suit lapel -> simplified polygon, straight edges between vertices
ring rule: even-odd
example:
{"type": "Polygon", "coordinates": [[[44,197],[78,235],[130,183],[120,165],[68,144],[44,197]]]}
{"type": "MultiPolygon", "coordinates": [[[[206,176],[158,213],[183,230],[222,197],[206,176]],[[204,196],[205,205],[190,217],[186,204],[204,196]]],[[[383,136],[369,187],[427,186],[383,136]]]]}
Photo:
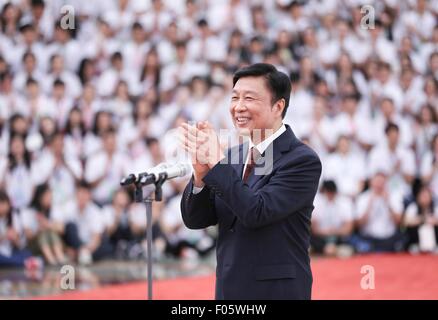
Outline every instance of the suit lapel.
{"type": "Polygon", "coordinates": [[[292,147],[296,146],[299,141],[294,134],[290,126],[286,125],[286,131],[282,133],[279,137],[274,140],[273,142],[256,162],[256,166],[253,173],[249,176],[248,181],[248,185],[252,187],[261,179],[272,172],[274,167],[275,162],[280,158],[283,153],[289,151],[292,147]]]}

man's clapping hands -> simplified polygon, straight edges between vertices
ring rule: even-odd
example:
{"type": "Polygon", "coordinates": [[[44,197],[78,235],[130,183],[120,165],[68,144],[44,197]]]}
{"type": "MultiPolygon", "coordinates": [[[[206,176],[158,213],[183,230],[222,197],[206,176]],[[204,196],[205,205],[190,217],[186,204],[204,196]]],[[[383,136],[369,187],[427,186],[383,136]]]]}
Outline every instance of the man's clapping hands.
{"type": "Polygon", "coordinates": [[[202,122],[199,122],[195,125],[191,125],[187,123],[183,123],[179,128],[179,141],[182,148],[190,154],[191,159],[194,171],[194,184],[197,188],[205,186],[202,180],[207,173],[212,168],[225,157],[223,148],[220,143],[218,136],[211,125],[207,120],[202,122]]]}

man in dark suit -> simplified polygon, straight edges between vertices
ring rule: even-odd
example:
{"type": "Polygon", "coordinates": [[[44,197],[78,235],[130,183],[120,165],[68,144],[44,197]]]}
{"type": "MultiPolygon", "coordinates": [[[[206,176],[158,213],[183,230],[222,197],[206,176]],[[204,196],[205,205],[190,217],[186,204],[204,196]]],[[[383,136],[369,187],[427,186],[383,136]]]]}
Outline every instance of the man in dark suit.
{"type": "Polygon", "coordinates": [[[310,238],[311,214],[321,172],[321,163],[316,153],[296,137],[290,127],[281,122],[287,111],[291,90],[290,78],[270,64],[255,64],[236,71],[234,76],[230,112],[234,123],[240,134],[249,136],[249,141],[224,152],[214,131],[207,122],[199,123],[195,126],[184,124],[180,127],[181,135],[181,145],[191,154],[194,171],[193,177],[185,189],[181,203],[182,216],[187,228],[199,229],[218,224],[216,299],[311,299],[312,276],[308,251],[310,238]]]}

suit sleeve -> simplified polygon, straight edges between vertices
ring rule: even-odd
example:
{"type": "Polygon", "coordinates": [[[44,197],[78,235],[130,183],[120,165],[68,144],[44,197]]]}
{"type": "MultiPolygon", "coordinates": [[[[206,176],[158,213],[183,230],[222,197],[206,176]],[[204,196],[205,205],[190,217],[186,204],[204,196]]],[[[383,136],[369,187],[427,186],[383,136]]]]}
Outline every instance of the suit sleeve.
{"type": "Polygon", "coordinates": [[[218,221],[214,204],[214,195],[208,186],[205,186],[200,193],[194,195],[192,191],[193,187],[193,176],[189,183],[184,190],[181,202],[181,211],[184,224],[190,229],[199,229],[206,228],[213,225],[216,225],[218,221]]]}
{"type": "Polygon", "coordinates": [[[215,192],[216,195],[223,200],[241,223],[248,228],[257,228],[269,225],[283,219],[299,210],[312,205],[318,186],[321,170],[321,163],[318,157],[313,154],[307,154],[280,167],[272,176],[268,183],[255,192],[244,183],[231,166],[218,163],[217,165],[212,168],[203,180],[208,187],[215,192]]]}

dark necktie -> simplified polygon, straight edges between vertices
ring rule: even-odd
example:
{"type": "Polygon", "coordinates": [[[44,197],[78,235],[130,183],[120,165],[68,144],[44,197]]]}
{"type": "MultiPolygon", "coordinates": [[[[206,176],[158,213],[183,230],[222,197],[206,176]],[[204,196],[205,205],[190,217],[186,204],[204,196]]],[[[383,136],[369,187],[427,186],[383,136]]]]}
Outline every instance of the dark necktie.
{"type": "Polygon", "coordinates": [[[257,161],[260,157],[261,156],[259,152],[256,147],[251,147],[251,148],[249,151],[249,160],[246,166],[243,177],[243,181],[245,182],[247,181],[249,176],[253,171],[257,161]]]}

